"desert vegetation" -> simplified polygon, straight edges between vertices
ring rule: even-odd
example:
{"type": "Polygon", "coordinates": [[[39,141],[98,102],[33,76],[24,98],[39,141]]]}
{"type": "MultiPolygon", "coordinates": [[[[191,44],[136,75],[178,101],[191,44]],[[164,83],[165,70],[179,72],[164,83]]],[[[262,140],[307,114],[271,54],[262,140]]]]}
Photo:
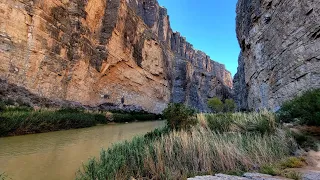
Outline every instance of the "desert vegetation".
{"type": "Polygon", "coordinates": [[[159,119],[159,115],[137,112],[126,113],[124,112],[114,112],[90,111],[82,109],[63,108],[59,109],[38,109],[36,110],[33,108],[25,106],[18,106],[6,105],[3,101],[0,105],[0,136],[20,135],[33,133],[37,133],[61,130],[81,128],[89,127],[94,126],[98,124],[104,124],[112,122],[120,123],[136,121],[147,121],[159,119]]]}
{"type": "Polygon", "coordinates": [[[216,113],[227,112],[234,112],[236,108],[236,105],[233,99],[225,99],[223,102],[220,98],[216,97],[212,97],[214,98],[209,99],[207,105],[208,103],[208,106],[212,111],[216,113]]]}
{"type": "Polygon", "coordinates": [[[316,89],[314,90],[310,90],[297,97],[292,100],[285,102],[281,108],[278,113],[279,119],[282,122],[298,124],[303,125],[307,125],[320,126],[320,89],[316,89]]]}
{"type": "Polygon", "coordinates": [[[163,111],[163,115],[167,120],[167,127],[174,130],[184,129],[188,129],[195,125],[198,122],[196,118],[196,111],[193,109],[182,104],[178,104],[172,103],[174,104],[169,104],[167,108],[163,111]]]}
{"type": "Polygon", "coordinates": [[[287,178],[297,180],[301,180],[302,178],[301,174],[297,172],[290,170],[292,168],[301,168],[305,166],[306,166],[306,161],[304,158],[300,157],[291,157],[284,159],[275,163],[263,165],[260,169],[259,172],[265,174],[269,174],[269,175],[286,177],[287,178]]]}
{"type": "MultiPolygon", "coordinates": [[[[77,179],[128,179],[132,177],[136,178],[159,179],[183,179],[194,175],[211,174],[219,172],[229,173],[232,172],[244,172],[259,169],[264,166],[279,161],[279,159],[286,159],[297,147],[295,142],[290,133],[280,128],[276,123],[274,114],[267,112],[262,112],[258,113],[251,113],[245,114],[241,113],[229,114],[198,114],[196,119],[198,123],[191,122],[188,126],[175,125],[173,129],[169,127],[171,123],[166,128],[152,132],[144,136],[135,138],[129,142],[128,141],[117,144],[107,150],[102,150],[99,159],[93,158],[81,168],[77,174],[77,179]],[[177,127],[189,127],[187,128],[175,128],[177,127]]],[[[177,112],[177,105],[172,105],[168,108],[173,109],[177,112]]],[[[179,104],[178,109],[189,109],[179,104]]],[[[180,125],[180,119],[176,119],[180,125]]],[[[173,121],[169,117],[168,121],[173,121]]],[[[165,112],[171,111],[167,109],[165,112]]]]}

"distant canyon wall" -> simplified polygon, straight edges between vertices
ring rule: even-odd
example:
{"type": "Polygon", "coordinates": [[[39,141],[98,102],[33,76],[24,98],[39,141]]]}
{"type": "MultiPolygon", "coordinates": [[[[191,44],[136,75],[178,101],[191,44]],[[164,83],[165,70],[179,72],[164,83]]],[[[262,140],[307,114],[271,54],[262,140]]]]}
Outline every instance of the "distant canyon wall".
{"type": "Polygon", "coordinates": [[[278,110],[283,102],[296,96],[309,89],[320,88],[320,0],[239,0],[237,6],[237,35],[241,50],[238,71],[234,79],[234,88],[236,100],[240,109],[248,109],[253,110],[267,108],[274,111],[278,110]]]}
{"type": "Polygon", "coordinates": [[[35,106],[83,106],[91,108],[133,110],[142,110],[154,113],[159,113],[171,102],[185,103],[202,111],[208,111],[207,99],[214,96],[230,96],[230,90],[233,84],[231,75],[222,64],[212,61],[205,53],[196,50],[178,33],[172,31],[166,9],[160,6],[156,0],[48,0],[6,0],[0,2],[0,86],[0,97],[4,99],[9,98],[35,106]]]}

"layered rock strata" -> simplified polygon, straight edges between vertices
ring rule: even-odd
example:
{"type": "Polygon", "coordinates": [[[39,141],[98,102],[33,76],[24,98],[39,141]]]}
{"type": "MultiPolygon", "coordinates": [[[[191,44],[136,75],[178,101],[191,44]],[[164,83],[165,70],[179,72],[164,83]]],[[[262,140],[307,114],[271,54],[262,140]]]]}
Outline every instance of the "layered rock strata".
{"type": "Polygon", "coordinates": [[[0,94],[3,99],[8,98],[21,101],[31,105],[43,105],[43,101],[50,105],[71,105],[105,109],[142,110],[154,113],[159,113],[171,102],[185,103],[202,111],[208,111],[206,103],[208,98],[215,96],[228,97],[232,83],[231,75],[222,64],[212,61],[205,53],[193,49],[192,45],[178,33],[172,31],[166,9],[159,6],[158,2],[154,0],[61,0],[5,0],[0,2],[0,75],[1,83],[0,94]]]}

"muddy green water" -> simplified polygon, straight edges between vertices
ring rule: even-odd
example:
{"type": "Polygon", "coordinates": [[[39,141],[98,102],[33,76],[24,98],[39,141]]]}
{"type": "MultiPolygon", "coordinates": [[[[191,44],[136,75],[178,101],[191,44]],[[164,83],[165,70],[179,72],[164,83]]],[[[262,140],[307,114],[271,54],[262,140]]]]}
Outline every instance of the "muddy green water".
{"type": "Polygon", "coordinates": [[[131,139],[137,135],[142,135],[164,125],[164,121],[155,121],[153,122],[141,122],[125,124],[107,125],[93,127],[89,128],[54,132],[12,137],[0,138],[0,172],[5,172],[14,180],[67,180],[75,178],[75,173],[81,166],[83,162],[87,162],[88,158],[93,157],[98,157],[101,149],[110,147],[114,143],[131,139]]]}

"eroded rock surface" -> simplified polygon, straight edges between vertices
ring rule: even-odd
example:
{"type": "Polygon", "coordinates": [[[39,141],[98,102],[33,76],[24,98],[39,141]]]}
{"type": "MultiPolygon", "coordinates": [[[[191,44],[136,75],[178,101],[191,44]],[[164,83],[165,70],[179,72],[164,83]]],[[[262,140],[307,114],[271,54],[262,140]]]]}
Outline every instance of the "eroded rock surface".
{"type": "Polygon", "coordinates": [[[238,72],[235,76],[234,82],[235,96],[239,106],[242,109],[256,109],[267,108],[276,111],[281,105],[285,101],[292,98],[306,90],[316,88],[320,88],[320,1],[316,0],[239,0],[237,6],[237,34],[239,43],[242,51],[239,58],[239,65],[238,72]]]}
{"type": "Polygon", "coordinates": [[[208,98],[217,95],[227,97],[232,86],[232,77],[222,64],[212,61],[205,53],[193,49],[192,45],[178,33],[172,31],[166,9],[160,6],[156,0],[43,0],[5,0],[0,2],[0,78],[2,84],[7,83],[6,87],[17,87],[12,89],[2,89],[2,97],[6,98],[9,94],[14,100],[21,99],[32,105],[42,104],[34,99],[46,99],[54,104],[65,104],[61,102],[77,104],[89,107],[99,107],[104,109],[130,107],[130,110],[143,110],[155,113],[161,112],[169,102],[178,102],[185,103],[203,111],[208,111],[206,103],[208,98]],[[32,101],[24,97],[33,94],[32,101]]]}

